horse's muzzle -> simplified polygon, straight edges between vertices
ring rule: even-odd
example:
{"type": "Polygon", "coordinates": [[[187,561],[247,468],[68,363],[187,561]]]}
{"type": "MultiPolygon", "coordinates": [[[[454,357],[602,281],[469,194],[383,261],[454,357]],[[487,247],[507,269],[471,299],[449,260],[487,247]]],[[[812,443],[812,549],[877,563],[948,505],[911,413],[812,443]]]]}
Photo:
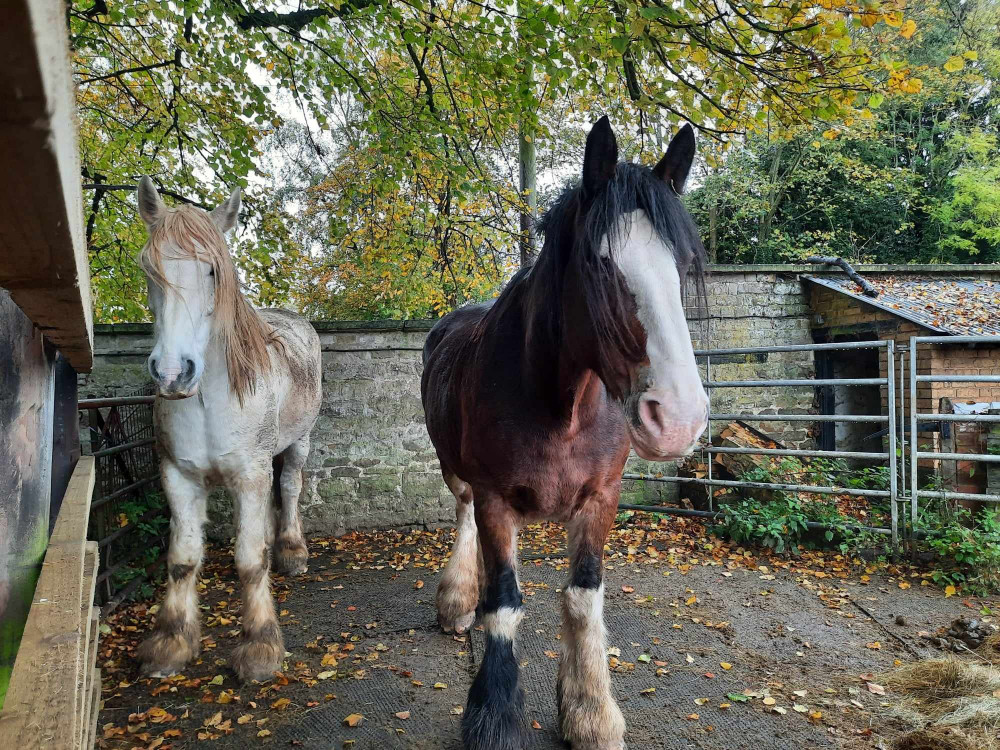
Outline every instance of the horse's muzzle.
{"type": "Polygon", "coordinates": [[[690,454],[708,423],[707,398],[695,398],[693,403],[680,404],[675,402],[668,405],[656,399],[654,394],[646,393],[631,401],[628,418],[631,441],[637,454],[643,459],[653,461],[667,461],[682,458],[690,454]]]}

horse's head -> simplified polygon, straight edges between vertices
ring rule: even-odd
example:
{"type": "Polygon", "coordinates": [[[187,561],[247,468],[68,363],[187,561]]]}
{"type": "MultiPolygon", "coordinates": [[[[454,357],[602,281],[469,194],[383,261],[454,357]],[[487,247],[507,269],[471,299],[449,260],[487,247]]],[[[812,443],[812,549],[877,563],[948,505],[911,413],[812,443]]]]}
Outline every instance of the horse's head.
{"type": "Polygon", "coordinates": [[[149,307],[154,317],[154,346],[146,364],[161,397],[173,399],[188,398],[196,393],[205,367],[206,354],[215,326],[218,308],[228,309],[227,301],[234,295],[239,295],[239,282],[223,235],[235,227],[240,206],[240,195],[238,189],[222,204],[210,213],[189,205],[167,209],[149,177],[143,177],[138,184],[138,210],[149,231],[149,238],[139,259],[147,277],[149,307]]]}
{"type": "Polygon", "coordinates": [[[573,246],[567,270],[567,288],[563,297],[565,332],[573,349],[599,374],[611,394],[623,402],[633,446],[640,456],[649,460],[667,460],[689,454],[707,423],[708,401],[695,360],[683,305],[683,285],[690,269],[701,278],[704,253],[697,228],[679,199],[695,154],[694,130],[688,124],[675,135],[662,159],[652,169],[633,164],[618,163],[618,145],[607,118],[601,118],[587,138],[582,184],[577,192],[573,246]]]}

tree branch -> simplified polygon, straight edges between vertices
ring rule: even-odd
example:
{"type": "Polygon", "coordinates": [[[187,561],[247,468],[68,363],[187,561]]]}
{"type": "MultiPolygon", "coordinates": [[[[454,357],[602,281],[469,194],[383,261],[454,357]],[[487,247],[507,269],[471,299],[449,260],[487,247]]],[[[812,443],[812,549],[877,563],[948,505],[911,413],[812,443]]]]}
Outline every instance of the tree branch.
{"type": "MultiPolygon", "coordinates": [[[[136,191],[136,185],[120,184],[89,183],[83,183],[82,189],[104,191],[136,191]]],[[[161,195],[165,195],[187,204],[197,206],[209,212],[212,208],[196,200],[194,200],[175,192],[158,186],[158,191],[161,195]]]]}
{"type": "Polygon", "coordinates": [[[101,81],[113,78],[120,78],[127,74],[149,71],[155,69],[170,66],[180,67],[181,63],[181,49],[177,48],[173,59],[147,65],[124,69],[103,75],[85,79],[79,81],[79,85],[101,81]]]}

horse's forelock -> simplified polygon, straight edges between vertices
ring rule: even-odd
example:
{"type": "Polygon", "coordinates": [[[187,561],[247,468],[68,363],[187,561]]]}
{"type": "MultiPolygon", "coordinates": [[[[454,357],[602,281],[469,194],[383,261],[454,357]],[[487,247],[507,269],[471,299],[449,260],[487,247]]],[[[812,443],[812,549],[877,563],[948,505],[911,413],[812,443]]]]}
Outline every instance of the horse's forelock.
{"type": "Polygon", "coordinates": [[[170,286],[163,269],[163,259],[173,257],[191,257],[209,264],[214,272],[215,294],[214,333],[225,351],[230,384],[242,405],[246,395],[253,392],[258,374],[269,371],[271,364],[268,346],[278,341],[275,330],[265,323],[242,295],[239,277],[223,235],[208,213],[194,206],[183,205],[167,210],[162,219],[150,228],[150,236],[140,255],[140,264],[153,281],[165,290],[170,286]]]}
{"type": "Polygon", "coordinates": [[[672,254],[679,273],[688,272],[681,279],[681,291],[684,295],[687,280],[693,281],[697,308],[704,305],[704,250],[695,225],[678,198],[663,181],[655,177],[649,169],[636,165],[624,163],[618,165],[615,176],[587,205],[583,205],[579,187],[567,189],[543,219],[542,228],[546,235],[546,244],[557,244],[556,233],[574,231],[572,258],[564,260],[580,264],[584,299],[594,325],[599,358],[603,367],[609,370],[619,369],[624,361],[639,361],[645,356],[645,338],[632,324],[634,317],[634,303],[624,278],[610,258],[602,257],[602,244],[609,243],[612,252],[618,251],[631,230],[631,214],[637,209],[643,209],[657,235],[672,254]]]}

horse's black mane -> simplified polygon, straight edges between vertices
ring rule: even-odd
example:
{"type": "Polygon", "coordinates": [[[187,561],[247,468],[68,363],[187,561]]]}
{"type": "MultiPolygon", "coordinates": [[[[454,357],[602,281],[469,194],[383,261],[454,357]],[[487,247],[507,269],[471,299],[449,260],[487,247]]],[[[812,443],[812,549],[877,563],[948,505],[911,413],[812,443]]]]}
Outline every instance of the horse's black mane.
{"type": "Polygon", "coordinates": [[[527,304],[554,344],[558,340],[562,300],[560,296],[564,274],[570,263],[579,263],[583,287],[581,291],[597,330],[598,356],[602,362],[609,363],[623,356],[634,361],[643,357],[645,342],[636,340],[627,323],[633,301],[621,274],[610,268],[608,259],[601,257],[601,243],[610,240],[613,248],[619,246],[622,232],[627,234],[630,228],[621,218],[640,208],[644,211],[657,235],[672,252],[683,282],[686,271],[693,281],[699,301],[703,299],[705,252],[696,226],[678,197],[667,183],[654,175],[651,169],[632,163],[619,163],[611,180],[592,197],[586,198],[579,183],[568,186],[545,213],[539,224],[545,242],[534,263],[515,274],[486,317],[495,319],[514,305],[527,304]],[[529,287],[538,291],[527,298],[529,287]]]}
{"type": "MultiPolygon", "coordinates": [[[[607,237],[615,247],[619,231],[628,229],[618,219],[638,209],[643,210],[662,241],[672,248],[679,270],[684,271],[689,263],[693,263],[692,271],[698,274],[703,272],[704,251],[697,228],[680,201],[666,182],[656,177],[648,167],[630,163],[618,163],[614,176],[595,197],[587,212],[582,231],[577,236],[577,250],[599,254],[601,242],[607,237]]],[[[566,188],[542,217],[538,227],[545,236],[542,255],[551,243],[558,240],[557,234],[564,225],[568,214],[576,214],[576,206],[580,201],[582,188],[577,184],[566,188]]]]}

